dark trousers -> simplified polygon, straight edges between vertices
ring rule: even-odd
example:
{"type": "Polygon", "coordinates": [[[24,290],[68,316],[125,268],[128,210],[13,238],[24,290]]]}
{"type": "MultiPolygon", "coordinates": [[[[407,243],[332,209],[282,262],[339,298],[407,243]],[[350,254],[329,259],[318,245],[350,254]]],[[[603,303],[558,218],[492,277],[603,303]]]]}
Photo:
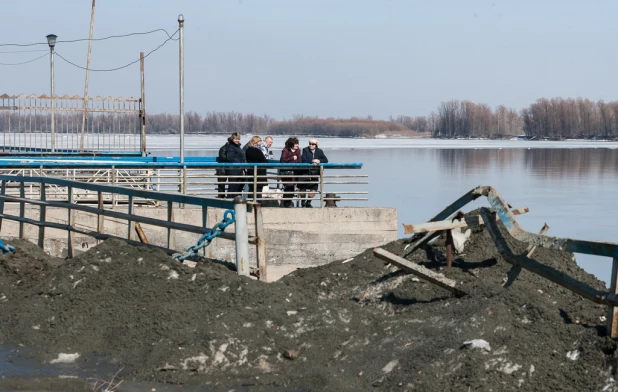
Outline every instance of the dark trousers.
{"type": "Polygon", "coordinates": [[[228,191],[228,198],[234,198],[237,196],[242,196],[242,192],[245,184],[245,178],[240,177],[242,178],[228,178],[228,184],[229,182],[227,193],[228,191]]]}
{"type": "Polygon", "coordinates": [[[217,181],[220,184],[217,184],[217,197],[220,198],[225,198],[226,196],[226,183],[228,179],[224,177],[225,173],[225,171],[221,169],[216,169],[215,174],[218,176],[217,181]]]}
{"type": "Polygon", "coordinates": [[[284,193],[283,197],[284,201],[284,204],[289,204],[294,202],[291,200],[294,196],[295,184],[284,184],[284,188],[283,189],[284,193]],[[289,194],[286,192],[290,192],[289,194]]]}

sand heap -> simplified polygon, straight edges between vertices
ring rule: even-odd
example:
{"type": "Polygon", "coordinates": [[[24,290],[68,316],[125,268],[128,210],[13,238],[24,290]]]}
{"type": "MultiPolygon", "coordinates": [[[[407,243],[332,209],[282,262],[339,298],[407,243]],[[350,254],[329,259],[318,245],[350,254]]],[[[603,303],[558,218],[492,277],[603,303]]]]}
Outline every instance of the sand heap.
{"type": "MultiPolygon", "coordinates": [[[[370,249],[349,260],[340,260],[324,266],[296,271],[275,283],[266,284],[236,275],[222,264],[202,261],[194,270],[179,264],[163,253],[110,240],[73,259],[64,261],[52,258],[30,243],[13,241],[19,253],[2,257],[0,264],[0,343],[30,347],[30,354],[48,363],[62,354],[79,354],[78,363],[94,353],[122,371],[120,376],[130,380],[209,385],[210,390],[250,389],[269,390],[409,390],[432,391],[505,390],[542,391],[618,390],[614,378],[617,345],[605,335],[605,309],[525,270],[508,290],[501,286],[510,266],[498,254],[486,230],[478,227],[452,269],[442,271],[447,277],[457,280],[468,296],[456,299],[447,291],[406,274],[374,257],[370,249]]],[[[595,287],[603,289],[606,285],[578,267],[572,254],[539,248],[533,257],[595,287]]],[[[439,239],[425,250],[416,252],[411,258],[429,268],[440,269],[444,243],[439,239]]],[[[406,245],[404,240],[387,244],[384,249],[400,255],[406,245]]],[[[515,251],[524,252],[525,246],[510,238],[515,251]]]]}

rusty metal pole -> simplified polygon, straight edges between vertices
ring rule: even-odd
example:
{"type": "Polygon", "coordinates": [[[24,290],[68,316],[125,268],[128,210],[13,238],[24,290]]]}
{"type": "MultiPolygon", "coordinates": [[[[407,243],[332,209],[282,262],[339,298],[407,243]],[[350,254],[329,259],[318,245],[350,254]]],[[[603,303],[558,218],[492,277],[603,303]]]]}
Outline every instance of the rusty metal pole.
{"type": "Polygon", "coordinates": [[[145,97],[145,73],[144,52],[140,52],[140,63],[141,85],[140,115],[141,123],[141,144],[140,146],[141,154],[144,158],[146,155],[146,120],[145,97]]]}
{"type": "Polygon", "coordinates": [[[180,163],[184,163],[184,48],[183,41],[184,37],[183,33],[184,25],[184,18],[181,13],[178,18],[179,28],[179,67],[180,77],[179,81],[180,85],[180,123],[179,127],[180,137],[180,163]]]}
{"type": "Polygon", "coordinates": [[[84,147],[84,141],[86,125],[87,111],[87,98],[88,94],[89,78],[91,60],[92,44],[93,32],[94,26],[95,4],[96,0],[92,0],[91,14],[89,36],[87,57],[86,72],[84,93],[83,100],[82,123],[79,151],[83,153],[84,147]]]}
{"type": "Polygon", "coordinates": [[[257,265],[259,273],[259,280],[267,282],[267,270],[266,247],[265,236],[263,226],[262,208],[260,204],[253,204],[254,215],[254,219],[256,238],[256,257],[257,265]]]}

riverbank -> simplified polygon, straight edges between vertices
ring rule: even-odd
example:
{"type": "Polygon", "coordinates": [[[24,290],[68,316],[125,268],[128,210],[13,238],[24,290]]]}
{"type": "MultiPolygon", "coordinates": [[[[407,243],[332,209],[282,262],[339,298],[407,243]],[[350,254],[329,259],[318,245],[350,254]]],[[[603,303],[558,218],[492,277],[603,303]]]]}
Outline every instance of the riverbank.
{"type": "MultiPolygon", "coordinates": [[[[371,248],[347,260],[336,260],[325,266],[298,270],[271,284],[240,277],[220,263],[200,262],[194,270],[176,263],[161,252],[134,247],[110,240],[69,261],[51,258],[27,242],[13,242],[19,253],[5,256],[0,263],[0,311],[9,317],[0,318],[1,343],[17,345],[50,368],[58,358],[74,358],[74,364],[64,364],[59,375],[74,377],[95,353],[104,371],[96,377],[109,380],[118,371],[117,379],[161,382],[191,390],[199,385],[218,392],[237,388],[251,390],[366,390],[370,388],[435,391],[484,390],[558,390],[617,390],[612,371],[617,367],[616,343],[605,337],[605,309],[524,270],[509,290],[501,286],[510,265],[503,261],[485,230],[478,227],[451,270],[441,270],[445,243],[441,239],[411,259],[458,282],[458,287],[470,295],[458,299],[440,288],[406,274],[374,257],[371,248]],[[464,343],[481,338],[489,344],[480,350],[464,343]]],[[[601,290],[605,285],[577,266],[572,254],[538,248],[534,258],[601,290]]],[[[407,245],[405,239],[386,244],[383,248],[399,255],[407,245]]],[[[517,253],[526,247],[511,239],[517,253]]]]}

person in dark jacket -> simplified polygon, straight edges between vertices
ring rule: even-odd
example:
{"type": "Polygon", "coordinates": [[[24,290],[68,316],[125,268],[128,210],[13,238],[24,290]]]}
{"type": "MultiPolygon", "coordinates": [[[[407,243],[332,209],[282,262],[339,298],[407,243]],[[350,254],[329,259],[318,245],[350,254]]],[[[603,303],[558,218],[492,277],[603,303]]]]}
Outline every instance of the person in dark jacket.
{"type": "MultiPolygon", "coordinates": [[[[226,198],[226,185],[227,179],[226,175],[225,168],[215,168],[215,174],[217,177],[217,198],[226,198]]],[[[226,142],[219,150],[218,155],[216,159],[217,163],[227,163],[227,147],[230,142],[230,138],[228,138],[226,142]]]]}
{"type": "Polygon", "coordinates": [[[301,155],[302,163],[310,163],[315,166],[305,171],[304,175],[307,175],[299,180],[304,183],[298,185],[301,199],[301,206],[303,207],[312,208],[311,202],[318,189],[319,175],[320,172],[317,166],[322,163],[328,163],[328,159],[320,148],[318,148],[318,140],[313,138],[309,140],[309,146],[304,148],[301,155]],[[305,192],[307,192],[307,199],[305,202],[305,192]]]}
{"type": "MultiPolygon", "coordinates": [[[[291,137],[286,140],[284,149],[283,149],[281,154],[280,163],[301,163],[301,153],[299,147],[299,140],[295,137],[291,137]]],[[[293,207],[293,203],[291,199],[294,197],[295,183],[295,177],[287,177],[282,179],[284,190],[283,198],[284,200],[283,207],[293,207]]],[[[288,170],[284,169],[280,169],[280,174],[284,176],[293,176],[295,172],[293,169],[288,170]]]]}
{"type": "MultiPolygon", "coordinates": [[[[234,198],[237,196],[242,195],[242,191],[245,184],[244,169],[242,168],[232,167],[234,168],[227,168],[226,173],[228,176],[228,182],[229,182],[227,194],[228,198],[234,198]]],[[[227,163],[246,163],[245,153],[242,148],[240,142],[240,133],[234,132],[230,137],[226,149],[226,157],[227,163]]]]}
{"type": "MultiPolygon", "coordinates": [[[[254,198],[254,190],[255,192],[255,197],[254,201],[258,201],[262,198],[262,194],[261,190],[263,186],[268,185],[263,182],[266,182],[266,167],[257,167],[257,175],[255,179],[257,183],[254,188],[254,169],[252,168],[247,172],[249,198],[254,198]]],[[[249,143],[245,153],[247,163],[268,163],[268,160],[259,146],[263,142],[259,136],[253,136],[249,143]]]]}

